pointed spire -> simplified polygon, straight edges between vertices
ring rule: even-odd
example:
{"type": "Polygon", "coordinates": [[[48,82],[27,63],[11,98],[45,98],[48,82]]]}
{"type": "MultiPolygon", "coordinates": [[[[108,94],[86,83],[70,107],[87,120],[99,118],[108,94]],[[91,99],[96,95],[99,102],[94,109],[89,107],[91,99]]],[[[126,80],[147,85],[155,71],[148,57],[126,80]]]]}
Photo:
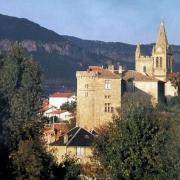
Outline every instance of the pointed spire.
{"type": "Polygon", "coordinates": [[[141,51],[140,44],[138,42],[136,49],[136,57],[140,57],[141,55],[141,51]]]}
{"type": "Polygon", "coordinates": [[[156,46],[162,46],[160,47],[164,46],[167,47],[168,43],[168,42],[167,38],[164,24],[163,20],[161,20],[160,27],[157,39],[156,44],[156,46]]]}

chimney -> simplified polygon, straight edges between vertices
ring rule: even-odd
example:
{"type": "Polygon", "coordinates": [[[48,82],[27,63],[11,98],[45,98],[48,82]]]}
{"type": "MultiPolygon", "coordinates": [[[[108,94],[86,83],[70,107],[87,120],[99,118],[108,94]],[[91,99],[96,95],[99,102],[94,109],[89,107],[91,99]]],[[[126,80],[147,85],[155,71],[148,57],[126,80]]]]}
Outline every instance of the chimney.
{"type": "Polygon", "coordinates": [[[112,72],[114,72],[114,65],[108,65],[108,70],[112,72]]]}
{"type": "Polygon", "coordinates": [[[119,74],[122,74],[123,73],[123,69],[122,65],[120,65],[118,71],[119,74]]]}

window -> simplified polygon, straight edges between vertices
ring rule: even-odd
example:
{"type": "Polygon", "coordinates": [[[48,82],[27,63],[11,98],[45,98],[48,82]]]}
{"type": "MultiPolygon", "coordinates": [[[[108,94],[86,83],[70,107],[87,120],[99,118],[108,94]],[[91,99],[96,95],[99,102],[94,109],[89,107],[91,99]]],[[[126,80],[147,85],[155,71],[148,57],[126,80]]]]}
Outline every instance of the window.
{"type": "Polygon", "coordinates": [[[84,156],[84,147],[77,147],[77,156],[82,156],[80,157],[84,156]]]}
{"type": "Polygon", "coordinates": [[[162,69],[162,57],[160,57],[160,66],[162,69]]]}
{"type": "Polygon", "coordinates": [[[105,89],[111,89],[111,87],[110,80],[105,80],[105,89]]]}
{"type": "Polygon", "coordinates": [[[146,66],[143,66],[143,72],[146,73],[146,66]]]}
{"type": "Polygon", "coordinates": [[[157,56],[156,59],[156,67],[159,67],[159,60],[157,56]]]}
{"type": "Polygon", "coordinates": [[[85,97],[88,97],[88,92],[85,92],[85,97]]]}
{"type": "Polygon", "coordinates": [[[105,107],[104,111],[107,112],[111,112],[111,104],[109,103],[105,103],[105,107]]]}
{"type": "Polygon", "coordinates": [[[109,95],[105,95],[105,99],[108,99],[112,96],[109,95]]]}
{"type": "Polygon", "coordinates": [[[88,88],[88,84],[85,84],[85,88],[88,88]]]}

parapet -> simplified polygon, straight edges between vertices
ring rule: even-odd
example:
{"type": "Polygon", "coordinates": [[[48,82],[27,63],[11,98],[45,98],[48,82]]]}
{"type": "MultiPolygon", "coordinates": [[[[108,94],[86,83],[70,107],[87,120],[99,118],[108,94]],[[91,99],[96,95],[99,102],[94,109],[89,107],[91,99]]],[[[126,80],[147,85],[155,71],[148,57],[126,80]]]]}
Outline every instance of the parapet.
{"type": "MultiPolygon", "coordinates": [[[[86,78],[104,78],[115,79],[119,79],[120,77],[118,73],[115,73],[115,70],[106,69],[100,66],[89,66],[89,68],[85,71],[77,71],[76,74],[77,79],[79,77],[84,78],[88,77],[86,78]]],[[[121,67],[120,69],[122,69],[121,67]]],[[[118,71],[119,73],[119,70],[118,71]]]]}
{"type": "Polygon", "coordinates": [[[152,60],[152,56],[141,56],[136,60],[139,61],[148,61],[152,60]]]}

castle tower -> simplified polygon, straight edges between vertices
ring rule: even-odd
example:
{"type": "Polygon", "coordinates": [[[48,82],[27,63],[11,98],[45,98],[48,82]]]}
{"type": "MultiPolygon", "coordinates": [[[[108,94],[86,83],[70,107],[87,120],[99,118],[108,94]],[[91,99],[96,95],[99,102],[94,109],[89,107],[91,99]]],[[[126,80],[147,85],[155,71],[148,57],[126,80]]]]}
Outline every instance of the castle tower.
{"type": "Polygon", "coordinates": [[[168,73],[172,71],[172,63],[173,61],[172,52],[168,43],[167,37],[163,21],[161,21],[160,26],[160,27],[156,42],[152,55],[153,59],[153,75],[158,79],[163,80],[161,81],[166,81],[167,75],[168,73]]]}
{"type": "Polygon", "coordinates": [[[76,72],[77,82],[77,116],[76,114],[77,122],[77,126],[90,130],[92,130],[108,122],[112,121],[112,118],[113,114],[116,114],[116,108],[120,107],[121,101],[121,76],[112,72],[111,69],[103,69],[102,67],[96,66],[89,66],[89,68],[85,71],[78,71],[76,72]]]}

